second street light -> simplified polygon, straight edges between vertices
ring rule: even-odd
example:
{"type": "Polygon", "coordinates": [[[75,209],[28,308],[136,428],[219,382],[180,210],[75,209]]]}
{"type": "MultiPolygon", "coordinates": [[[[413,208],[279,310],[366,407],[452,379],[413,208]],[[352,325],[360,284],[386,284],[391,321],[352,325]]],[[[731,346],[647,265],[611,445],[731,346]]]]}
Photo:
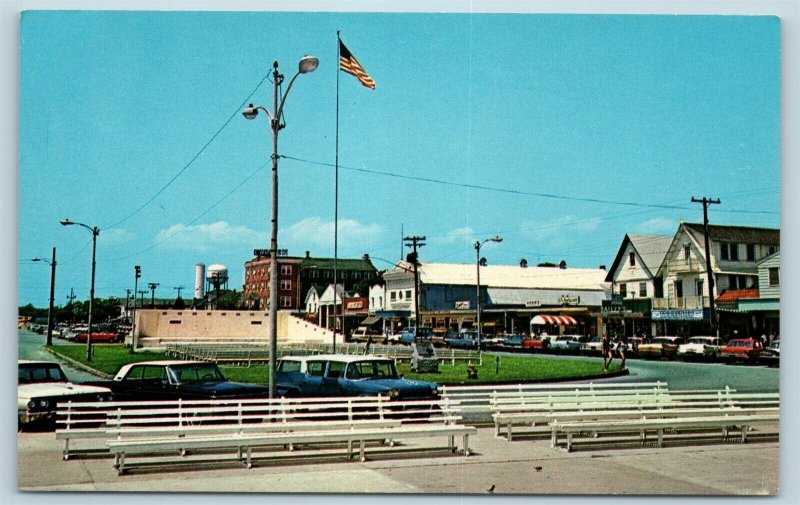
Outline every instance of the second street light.
{"type": "Polygon", "coordinates": [[[99,227],[91,227],[82,223],[73,222],[68,219],[65,219],[59,222],[64,226],[77,225],[84,227],[92,233],[92,239],[93,243],[92,252],[91,279],[88,320],[87,349],[86,361],[92,361],[92,314],[94,294],[96,257],[96,239],[100,232],[99,227]]]}
{"type": "Polygon", "coordinates": [[[253,119],[257,117],[259,110],[263,111],[268,117],[272,134],[273,147],[272,162],[272,216],[271,225],[270,262],[269,325],[269,398],[275,398],[276,392],[277,320],[278,294],[278,271],[277,248],[278,214],[278,132],[286,125],[281,121],[284,103],[296,78],[301,74],[313,72],[317,68],[319,61],[315,56],[304,56],[299,62],[298,72],[291,79],[285,93],[280,97],[279,88],[285,77],[278,72],[278,62],[273,62],[273,103],[272,114],[264,105],[254,106],[250,104],[243,112],[243,116],[247,119],[253,119]]]}
{"type": "Polygon", "coordinates": [[[53,247],[52,257],[51,261],[41,258],[32,258],[32,262],[45,262],[51,266],[50,294],[48,314],[48,321],[46,341],[46,346],[51,346],[52,344],[53,325],[54,311],[54,289],[56,266],[56,248],[53,247]]]}
{"type": "Polygon", "coordinates": [[[499,243],[503,240],[500,236],[496,236],[482,241],[476,241],[474,246],[476,250],[476,272],[477,276],[476,285],[476,307],[477,333],[478,349],[480,352],[481,346],[481,312],[480,289],[480,269],[481,263],[480,254],[480,250],[483,245],[489,241],[499,243]]]}

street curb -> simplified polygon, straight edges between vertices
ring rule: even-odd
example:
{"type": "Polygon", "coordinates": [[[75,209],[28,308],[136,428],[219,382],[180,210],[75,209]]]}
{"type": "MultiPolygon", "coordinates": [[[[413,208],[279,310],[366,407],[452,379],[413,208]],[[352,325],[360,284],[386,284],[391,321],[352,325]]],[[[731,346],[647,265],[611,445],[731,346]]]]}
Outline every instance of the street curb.
{"type": "Polygon", "coordinates": [[[80,362],[66,356],[62,354],[55,352],[52,348],[45,346],[42,347],[56,357],[69,363],[73,367],[88,373],[99,376],[104,379],[112,379],[113,375],[105,373],[93,368],[87,366],[80,362]]]}

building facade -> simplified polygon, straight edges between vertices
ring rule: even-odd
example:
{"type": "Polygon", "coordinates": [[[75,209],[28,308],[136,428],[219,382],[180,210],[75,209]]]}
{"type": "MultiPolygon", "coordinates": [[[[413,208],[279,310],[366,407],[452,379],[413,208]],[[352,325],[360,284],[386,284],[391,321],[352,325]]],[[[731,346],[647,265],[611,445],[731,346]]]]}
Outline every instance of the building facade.
{"type": "MultiPolygon", "coordinates": [[[[296,257],[281,255],[279,250],[278,264],[279,274],[279,309],[288,309],[302,311],[306,303],[306,296],[310,288],[314,285],[326,286],[334,282],[334,258],[313,258],[307,250],[305,257],[296,257]]],[[[255,250],[256,257],[245,263],[245,279],[243,289],[245,303],[248,308],[267,308],[270,285],[270,252],[266,250],[255,250]]],[[[336,275],[338,283],[342,284],[346,290],[352,290],[363,281],[377,278],[377,270],[372,264],[367,254],[359,259],[340,258],[336,260],[336,275]]]]}

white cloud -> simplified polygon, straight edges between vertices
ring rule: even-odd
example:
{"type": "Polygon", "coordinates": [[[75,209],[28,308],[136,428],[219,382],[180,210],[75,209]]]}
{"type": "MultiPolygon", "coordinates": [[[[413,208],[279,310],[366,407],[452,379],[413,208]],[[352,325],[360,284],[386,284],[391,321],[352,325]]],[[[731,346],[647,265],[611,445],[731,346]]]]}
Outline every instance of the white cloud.
{"type": "MultiPolygon", "coordinates": [[[[334,240],[334,221],[324,221],[318,217],[309,217],[289,226],[281,231],[281,240],[291,242],[295,247],[304,248],[315,246],[332,248],[334,240]]],[[[367,246],[378,242],[383,232],[383,226],[376,224],[364,224],[354,219],[340,219],[338,225],[338,240],[340,244],[346,243],[367,246]]]]}
{"type": "Polygon", "coordinates": [[[115,229],[103,230],[101,232],[101,239],[102,243],[110,245],[116,245],[125,244],[131,242],[135,239],[136,235],[128,230],[113,228],[115,229]]]}
{"type": "Polygon", "coordinates": [[[667,234],[673,233],[677,228],[677,224],[675,220],[657,217],[639,224],[636,229],[639,233],[650,234],[666,233],[667,234]]]}
{"type": "Polygon", "coordinates": [[[268,237],[266,232],[252,230],[246,226],[232,225],[224,221],[219,221],[214,223],[193,225],[175,224],[166,229],[159,231],[153,242],[158,243],[164,242],[165,246],[196,251],[208,251],[221,246],[236,246],[245,245],[255,247],[268,243],[268,237]]]}
{"type": "Polygon", "coordinates": [[[475,240],[475,236],[474,231],[471,227],[460,227],[462,228],[455,229],[449,232],[444,236],[439,239],[442,243],[447,244],[459,243],[464,242],[471,242],[475,240]]]}

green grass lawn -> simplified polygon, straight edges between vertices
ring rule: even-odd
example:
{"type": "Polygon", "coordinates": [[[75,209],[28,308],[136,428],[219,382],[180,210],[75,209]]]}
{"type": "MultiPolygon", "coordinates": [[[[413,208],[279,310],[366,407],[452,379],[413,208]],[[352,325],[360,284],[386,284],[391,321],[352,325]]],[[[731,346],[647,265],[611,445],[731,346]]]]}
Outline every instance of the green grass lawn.
{"type": "MultiPolygon", "coordinates": [[[[467,379],[467,362],[457,362],[454,366],[447,363],[439,365],[439,374],[420,374],[412,372],[409,364],[400,363],[397,370],[407,378],[422,380],[445,384],[516,383],[530,381],[546,381],[602,375],[602,362],[598,360],[577,360],[549,358],[545,356],[500,356],[499,369],[496,363],[495,355],[485,354],[482,366],[475,363],[478,373],[478,379],[467,379]]],[[[164,353],[156,352],[143,352],[131,353],[128,348],[121,344],[94,344],[93,349],[93,359],[91,363],[86,362],[86,345],[61,345],[50,348],[55,352],[82,363],[104,373],[113,375],[122,365],[133,362],[172,359],[164,353]]],[[[221,367],[226,377],[233,381],[268,384],[268,367],[263,365],[248,367],[221,367]]],[[[618,364],[612,364],[611,372],[618,370],[618,364]]]]}

